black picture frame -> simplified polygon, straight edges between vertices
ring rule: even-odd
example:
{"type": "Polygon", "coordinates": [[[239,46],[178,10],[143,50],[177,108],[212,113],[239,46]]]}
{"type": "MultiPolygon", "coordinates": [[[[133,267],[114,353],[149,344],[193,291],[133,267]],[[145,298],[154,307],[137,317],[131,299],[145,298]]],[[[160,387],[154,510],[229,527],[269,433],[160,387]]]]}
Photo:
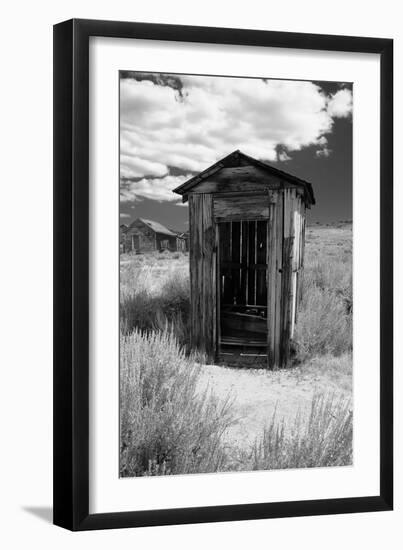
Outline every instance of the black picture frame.
{"type": "Polygon", "coordinates": [[[72,19],[54,26],[54,422],[54,523],[70,530],[84,530],[194,523],[391,510],[393,505],[393,231],[393,39],[320,35],[236,29],[72,19]],[[89,227],[89,40],[92,36],[302,49],[381,54],[380,188],[380,345],[380,489],[377,495],[351,498],[248,504],[94,514],[89,513],[89,227]]]}

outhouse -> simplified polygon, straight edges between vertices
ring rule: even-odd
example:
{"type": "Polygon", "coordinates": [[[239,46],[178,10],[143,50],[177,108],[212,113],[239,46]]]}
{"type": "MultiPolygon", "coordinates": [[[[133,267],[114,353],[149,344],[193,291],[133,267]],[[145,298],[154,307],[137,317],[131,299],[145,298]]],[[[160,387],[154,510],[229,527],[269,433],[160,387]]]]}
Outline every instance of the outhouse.
{"type": "Polygon", "coordinates": [[[189,205],[189,238],[191,305],[191,347],[205,353],[213,361],[229,363],[265,365],[269,368],[286,366],[290,354],[290,346],[294,333],[303,266],[305,231],[305,213],[315,202],[311,184],[240,152],[235,151],[175,189],[189,205]]]}

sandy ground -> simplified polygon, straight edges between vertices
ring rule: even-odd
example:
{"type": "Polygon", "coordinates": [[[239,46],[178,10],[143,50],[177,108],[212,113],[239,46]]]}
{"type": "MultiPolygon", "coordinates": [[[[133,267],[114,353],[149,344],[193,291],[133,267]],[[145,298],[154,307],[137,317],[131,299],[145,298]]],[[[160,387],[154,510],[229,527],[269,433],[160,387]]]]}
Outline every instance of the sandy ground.
{"type": "MultiPolygon", "coordinates": [[[[260,369],[245,369],[226,367],[214,365],[205,365],[201,366],[200,387],[201,392],[207,385],[218,397],[225,398],[229,393],[233,399],[233,404],[235,415],[238,420],[237,424],[231,427],[227,434],[228,442],[236,446],[243,447],[254,443],[255,439],[261,436],[265,424],[269,422],[275,410],[278,419],[284,418],[286,423],[290,426],[299,410],[303,415],[308,412],[313,397],[316,392],[325,392],[348,400],[351,399],[351,363],[349,357],[342,357],[334,367],[325,359],[316,360],[301,367],[273,372],[260,369]],[[326,362],[326,366],[322,370],[319,362],[326,362]]],[[[336,360],[329,358],[330,362],[336,360]]]]}

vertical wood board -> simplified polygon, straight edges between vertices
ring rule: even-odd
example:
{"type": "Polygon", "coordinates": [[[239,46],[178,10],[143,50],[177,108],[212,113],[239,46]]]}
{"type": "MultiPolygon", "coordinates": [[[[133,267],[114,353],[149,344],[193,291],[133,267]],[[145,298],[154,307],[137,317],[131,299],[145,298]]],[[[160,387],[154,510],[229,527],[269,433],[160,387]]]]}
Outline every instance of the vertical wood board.
{"type": "Polygon", "coordinates": [[[212,195],[190,195],[189,200],[190,230],[190,272],[191,294],[191,346],[204,352],[211,358],[215,356],[216,348],[216,267],[215,225],[212,214],[212,195]]]}

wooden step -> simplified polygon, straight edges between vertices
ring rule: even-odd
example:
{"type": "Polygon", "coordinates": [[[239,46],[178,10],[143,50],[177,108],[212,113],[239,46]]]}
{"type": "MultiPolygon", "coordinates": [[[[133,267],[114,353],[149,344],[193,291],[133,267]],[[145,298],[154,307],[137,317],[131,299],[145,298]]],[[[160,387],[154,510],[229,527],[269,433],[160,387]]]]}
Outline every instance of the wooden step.
{"type": "Polygon", "coordinates": [[[267,342],[263,340],[259,339],[245,339],[237,337],[231,337],[227,336],[220,339],[220,345],[238,346],[251,347],[258,347],[267,348],[267,342]]]}

